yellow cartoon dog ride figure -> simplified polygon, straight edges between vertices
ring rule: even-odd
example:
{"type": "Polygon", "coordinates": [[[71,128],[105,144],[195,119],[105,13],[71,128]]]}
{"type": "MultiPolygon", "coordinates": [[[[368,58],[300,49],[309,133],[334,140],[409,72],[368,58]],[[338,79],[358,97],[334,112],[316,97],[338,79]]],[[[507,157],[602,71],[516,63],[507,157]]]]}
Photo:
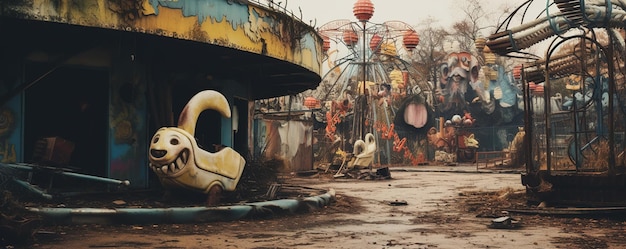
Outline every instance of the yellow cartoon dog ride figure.
{"type": "Polygon", "coordinates": [[[159,129],[152,138],[149,150],[149,167],[155,172],[163,186],[169,190],[179,188],[202,192],[208,194],[207,205],[213,205],[218,204],[222,191],[234,191],[241,177],[246,162],[242,156],[230,147],[225,147],[218,152],[212,153],[199,147],[195,138],[195,130],[198,117],[205,110],[215,110],[225,117],[230,118],[231,114],[230,107],[227,100],[221,93],[211,90],[205,90],[198,93],[190,99],[180,115],[177,127],[164,127],[159,129]]]}

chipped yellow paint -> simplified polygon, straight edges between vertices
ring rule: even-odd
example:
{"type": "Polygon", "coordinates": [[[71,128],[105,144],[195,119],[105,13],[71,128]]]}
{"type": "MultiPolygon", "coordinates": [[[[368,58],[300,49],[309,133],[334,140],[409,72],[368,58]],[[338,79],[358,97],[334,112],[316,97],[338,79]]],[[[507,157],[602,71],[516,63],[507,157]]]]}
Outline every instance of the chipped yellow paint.
{"type": "Polygon", "coordinates": [[[156,13],[156,11],[148,1],[143,1],[142,6],[143,9],[142,14],[147,15],[155,15],[156,13]]]}
{"type": "MultiPolygon", "coordinates": [[[[119,4],[113,1],[101,0],[83,2],[76,0],[20,0],[10,2],[4,10],[0,10],[0,16],[10,13],[24,18],[65,23],[79,25],[146,33],[202,42],[241,50],[259,54],[263,54],[299,65],[319,74],[321,73],[321,63],[323,56],[321,45],[321,40],[314,29],[284,14],[274,12],[263,7],[247,6],[248,19],[237,25],[230,23],[226,12],[224,17],[207,16],[205,20],[199,21],[196,15],[184,16],[181,8],[172,8],[161,6],[157,10],[146,0],[139,2],[132,1],[126,2],[124,6],[136,4],[136,10],[120,9],[119,4]],[[293,36],[309,37],[298,39],[293,36]],[[273,19],[271,23],[265,19],[273,19]]],[[[241,10],[241,6],[237,5],[233,10],[241,10]]]]}
{"type": "Polygon", "coordinates": [[[182,17],[180,10],[163,8],[160,11],[159,15],[150,15],[144,16],[133,23],[134,27],[141,27],[146,30],[155,30],[160,29],[166,31],[165,36],[170,36],[174,33],[179,34],[185,36],[182,34],[189,34],[193,31],[193,27],[197,25],[197,17],[182,17]]]}

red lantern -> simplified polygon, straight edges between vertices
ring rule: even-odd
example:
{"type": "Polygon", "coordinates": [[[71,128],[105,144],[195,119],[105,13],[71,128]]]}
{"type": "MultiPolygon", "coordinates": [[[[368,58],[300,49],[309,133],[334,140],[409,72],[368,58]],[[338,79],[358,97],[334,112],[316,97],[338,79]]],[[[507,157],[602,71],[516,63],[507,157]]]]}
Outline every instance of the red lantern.
{"type": "Polygon", "coordinates": [[[403,39],[403,43],[404,47],[410,51],[416,47],[419,43],[420,40],[418,35],[417,32],[413,30],[409,30],[404,33],[403,39]]]}
{"type": "Polygon", "coordinates": [[[357,44],[358,40],[359,39],[357,34],[353,31],[344,31],[343,36],[343,40],[348,47],[351,47],[357,44]]]}
{"type": "Polygon", "coordinates": [[[521,77],[521,75],[522,65],[518,65],[513,68],[513,77],[516,79],[520,79],[521,77]]]}
{"type": "Polygon", "coordinates": [[[312,109],[317,107],[319,103],[317,99],[313,97],[306,97],[304,101],[304,104],[307,108],[312,109]]]}
{"type": "Polygon", "coordinates": [[[374,7],[373,3],[369,0],[359,0],[354,4],[353,9],[353,13],[356,18],[360,21],[363,22],[367,22],[373,15],[374,11],[374,7]]]}
{"type": "Polygon", "coordinates": [[[326,52],[330,49],[330,38],[328,36],[322,35],[323,41],[323,51],[326,52]]]}
{"type": "Polygon", "coordinates": [[[543,95],[544,91],[544,86],[542,85],[537,85],[534,90],[533,92],[534,94],[539,96],[543,95]]]}
{"type": "Polygon", "coordinates": [[[402,74],[403,84],[407,85],[405,84],[409,83],[409,72],[407,71],[402,71],[402,74]]]}
{"type": "Polygon", "coordinates": [[[529,82],[528,85],[528,87],[530,91],[534,91],[537,86],[534,82],[529,82]]]}
{"type": "Polygon", "coordinates": [[[380,44],[382,41],[382,37],[376,34],[375,33],[371,40],[369,46],[370,44],[370,49],[375,52],[378,52],[380,49],[380,44]]]}

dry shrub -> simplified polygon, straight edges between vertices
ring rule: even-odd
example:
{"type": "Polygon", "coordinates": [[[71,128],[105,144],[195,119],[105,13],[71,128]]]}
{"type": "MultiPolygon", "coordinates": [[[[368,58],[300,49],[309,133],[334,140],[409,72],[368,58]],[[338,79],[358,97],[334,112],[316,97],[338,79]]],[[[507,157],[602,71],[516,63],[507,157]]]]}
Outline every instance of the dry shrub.
{"type": "Polygon", "coordinates": [[[477,213],[477,217],[497,217],[502,216],[502,211],[509,209],[521,208],[527,206],[526,195],[524,191],[518,190],[511,188],[504,188],[497,191],[486,192],[480,191],[474,191],[464,192],[459,195],[463,197],[461,205],[464,209],[470,212],[477,213]]]}
{"type": "Polygon", "coordinates": [[[588,159],[586,165],[585,163],[585,168],[591,169],[599,171],[603,171],[608,170],[609,166],[609,161],[608,163],[610,149],[607,140],[602,140],[598,142],[593,144],[592,144],[590,149],[583,150],[583,156],[588,159]]]}

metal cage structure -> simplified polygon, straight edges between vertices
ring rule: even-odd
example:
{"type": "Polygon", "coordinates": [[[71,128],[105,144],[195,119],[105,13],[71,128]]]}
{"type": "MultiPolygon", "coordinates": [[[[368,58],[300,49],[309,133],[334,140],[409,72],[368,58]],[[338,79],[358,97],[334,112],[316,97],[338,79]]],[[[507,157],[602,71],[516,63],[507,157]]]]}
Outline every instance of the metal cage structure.
{"type": "MultiPolygon", "coordinates": [[[[621,30],[626,26],[620,19],[626,15],[626,7],[621,2],[603,1],[576,1],[557,0],[549,1],[544,11],[536,19],[509,29],[510,22],[498,32],[490,36],[487,45],[498,54],[527,59],[522,65],[522,75],[525,111],[525,152],[526,170],[522,175],[522,184],[526,186],[529,199],[538,202],[547,202],[557,205],[590,206],[623,206],[626,202],[626,163],[625,142],[626,98],[624,34],[621,30]],[[548,44],[544,57],[527,54],[521,51],[543,41],[548,44]]],[[[534,1],[528,1],[517,9],[522,10],[534,1]]]]}

